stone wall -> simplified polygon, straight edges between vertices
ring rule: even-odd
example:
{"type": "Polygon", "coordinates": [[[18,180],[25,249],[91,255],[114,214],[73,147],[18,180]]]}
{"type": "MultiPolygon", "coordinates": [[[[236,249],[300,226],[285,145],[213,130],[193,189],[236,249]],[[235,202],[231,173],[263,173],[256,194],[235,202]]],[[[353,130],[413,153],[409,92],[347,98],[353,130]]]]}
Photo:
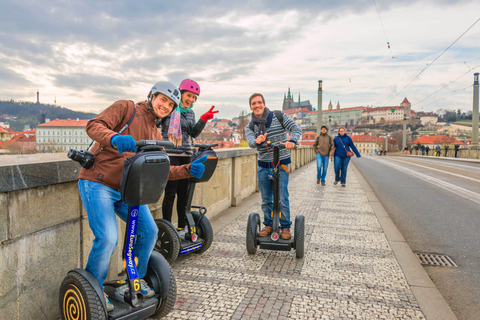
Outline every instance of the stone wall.
{"type": "MultiPolygon", "coordinates": [[[[66,154],[56,154],[45,156],[39,155],[17,156],[6,158],[0,156],[0,319],[55,319],[59,317],[58,301],[59,285],[69,270],[79,267],[84,268],[93,239],[88,223],[87,215],[83,208],[78,192],[76,179],[80,168],[78,164],[66,158],[66,154]]],[[[197,184],[193,204],[207,207],[209,219],[220,214],[227,208],[240,205],[243,199],[257,191],[257,151],[249,148],[218,149],[219,161],[214,175],[208,183],[197,184]]],[[[117,219],[119,230],[118,244],[111,260],[108,279],[117,279],[122,270],[121,252],[123,247],[124,222],[117,219]]],[[[316,159],[312,147],[300,147],[292,152],[292,171],[316,159]]],[[[150,206],[154,218],[161,218],[162,197],[159,202],[150,206]]]]}

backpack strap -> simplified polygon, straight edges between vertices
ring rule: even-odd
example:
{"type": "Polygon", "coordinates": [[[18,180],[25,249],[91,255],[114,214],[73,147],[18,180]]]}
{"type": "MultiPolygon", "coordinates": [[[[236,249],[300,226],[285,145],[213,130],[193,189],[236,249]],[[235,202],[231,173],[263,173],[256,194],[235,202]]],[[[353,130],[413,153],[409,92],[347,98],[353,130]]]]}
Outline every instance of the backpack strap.
{"type": "MultiPolygon", "coordinates": [[[[275,110],[272,112],[274,112],[276,117],[279,121],[282,126],[282,127],[285,131],[286,129],[283,122],[284,118],[283,117],[283,112],[279,110],[275,110]]],[[[249,124],[248,123],[249,128],[253,133],[254,131],[254,127],[255,125],[253,121],[251,120],[249,124]]]]}
{"type": "MultiPolygon", "coordinates": [[[[116,130],[114,130],[120,134],[120,135],[130,126],[134,119],[136,114],[136,105],[133,101],[129,100],[134,104],[134,108],[132,112],[132,113],[126,123],[123,124],[120,128],[121,129],[116,130]]],[[[95,142],[93,139],[87,150],[89,150],[95,142]]],[[[101,148],[95,156],[96,156],[102,151],[106,148],[104,147],[102,148],[101,148]]]]}

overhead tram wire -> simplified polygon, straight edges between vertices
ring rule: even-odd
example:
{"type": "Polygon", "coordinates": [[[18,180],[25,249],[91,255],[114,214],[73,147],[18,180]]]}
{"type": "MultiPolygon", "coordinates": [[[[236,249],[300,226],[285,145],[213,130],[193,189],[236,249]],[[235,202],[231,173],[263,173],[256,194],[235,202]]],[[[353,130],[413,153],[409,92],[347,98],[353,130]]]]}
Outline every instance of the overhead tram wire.
{"type": "Polygon", "coordinates": [[[393,59],[393,53],[391,49],[389,41],[384,27],[380,14],[375,0],[373,0],[374,6],[375,4],[376,11],[380,21],[384,35],[387,42],[388,49],[390,50],[391,56],[393,59]]]}
{"type": "Polygon", "coordinates": [[[415,102],[415,106],[417,106],[422,102],[429,98],[438,92],[449,86],[453,83],[460,79],[461,78],[468,74],[472,71],[480,67],[480,65],[479,65],[475,67],[470,69],[466,72],[454,80],[450,82],[446,85],[436,91],[430,95],[420,101],[416,103],[415,102]]]}
{"type": "Polygon", "coordinates": [[[450,96],[465,90],[473,86],[473,84],[472,84],[462,89],[458,89],[451,92],[452,93],[435,101],[429,104],[424,106],[423,108],[422,106],[422,110],[425,106],[426,107],[436,103],[437,102],[447,98],[450,97],[450,96]]]}
{"type": "Polygon", "coordinates": [[[404,88],[399,91],[388,101],[384,104],[384,106],[386,105],[396,97],[399,93],[403,91],[408,87],[409,87],[411,83],[417,79],[422,73],[432,65],[447,51],[461,38],[476,24],[480,21],[480,18],[479,18],[451,44],[439,55],[429,64],[416,75],[404,88]]]}

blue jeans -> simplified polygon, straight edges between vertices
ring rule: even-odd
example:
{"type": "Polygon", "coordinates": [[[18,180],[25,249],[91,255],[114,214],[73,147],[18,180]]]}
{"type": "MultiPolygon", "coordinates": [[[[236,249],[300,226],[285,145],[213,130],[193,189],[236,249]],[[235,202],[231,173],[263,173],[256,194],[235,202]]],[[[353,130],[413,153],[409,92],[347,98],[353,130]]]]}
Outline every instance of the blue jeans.
{"type": "MultiPolygon", "coordinates": [[[[270,180],[268,176],[274,169],[258,167],[258,183],[262,199],[262,210],[264,214],[264,219],[263,224],[266,226],[272,226],[273,222],[271,215],[273,208],[273,180],[270,180]]],[[[290,211],[288,187],[289,178],[289,174],[280,167],[280,210],[281,214],[280,223],[282,229],[289,229],[292,223],[290,220],[290,211]]]]}
{"type": "Polygon", "coordinates": [[[317,179],[320,179],[322,183],[325,183],[325,179],[327,172],[328,167],[328,163],[329,157],[327,156],[321,156],[320,152],[319,154],[318,152],[316,156],[317,170],[317,179]]]}
{"type": "Polygon", "coordinates": [[[334,159],[335,179],[335,181],[340,181],[342,185],[343,184],[346,184],[346,180],[347,170],[350,159],[350,157],[341,157],[335,156],[334,159]]]}
{"type": "MultiPolygon", "coordinates": [[[[95,237],[88,259],[86,270],[92,273],[99,282],[102,287],[108,272],[110,258],[113,253],[117,243],[118,235],[117,221],[116,220],[115,213],[125,222],[128,216],[128,207],[121,199],[120,192],[113,189],[100,183],[79,179],[78,185],[81,198],[87,214],[90,227],[95,237]]],[[[142,205],[139,209],[136,243],[135,244],[135,254],[138,258],[138,265],[137,270],[140,278],[143,278],[146,274],[149,259],[158,237],[158,229],[147,205],[142,205]]]]}

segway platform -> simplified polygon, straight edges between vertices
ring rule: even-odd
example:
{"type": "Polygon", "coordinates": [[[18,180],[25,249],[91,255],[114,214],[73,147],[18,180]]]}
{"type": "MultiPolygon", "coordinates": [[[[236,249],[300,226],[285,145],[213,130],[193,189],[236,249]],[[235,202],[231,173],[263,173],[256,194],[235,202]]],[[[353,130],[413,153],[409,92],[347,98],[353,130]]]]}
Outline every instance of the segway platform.
{"type": "Polygon", "coordinates": [[[260,249],[272,250],[285,251],[290,251],[293,247],[293,241],[289,240],[285,240],[280,238],[278,240],[274,241],[271,240],[271,234],[270,236],[262,237],[258,237],[258,242],[260,249]]]}

